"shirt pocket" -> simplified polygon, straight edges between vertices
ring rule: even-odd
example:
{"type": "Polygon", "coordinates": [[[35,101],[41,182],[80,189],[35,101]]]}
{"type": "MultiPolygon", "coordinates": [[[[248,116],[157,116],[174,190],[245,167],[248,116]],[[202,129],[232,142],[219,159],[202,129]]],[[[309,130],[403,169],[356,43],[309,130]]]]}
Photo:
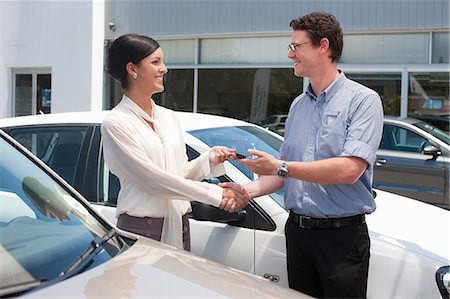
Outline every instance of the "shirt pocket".
{"type": "Polygon", "coordinates": [[[340,156],[343,150],[346,132],[347,125],[346,121],[339,111],[325,111],[323,117],[322,124],[318,138],[318,154],[319,158],[324,158],[340,156]]]}

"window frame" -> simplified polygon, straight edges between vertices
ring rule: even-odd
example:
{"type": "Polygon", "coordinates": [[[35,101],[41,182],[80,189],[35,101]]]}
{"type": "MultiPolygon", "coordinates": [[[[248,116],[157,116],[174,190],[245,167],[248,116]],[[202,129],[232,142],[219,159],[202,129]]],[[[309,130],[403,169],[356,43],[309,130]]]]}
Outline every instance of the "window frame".
{"type": "MultiPolygon", "coordinates": [[[[38,81],[38,75],[50,75],[50,80],[52,80],[52,68],[13,68],[12,71],[12,97],[11,110],[12,116],[16,116],[16,95],[17,97],[16,91],[17,75],[32,75],[31,98],[31,110],[29,115],[34,115],[40,113],[37,111],[38,105],[38,101],[37,96],[38,92],[37,87],[38,89],[37,79],[38,81]]],[[[50,102],[50,112],[51,110],[51,104],[50,102]]]]}

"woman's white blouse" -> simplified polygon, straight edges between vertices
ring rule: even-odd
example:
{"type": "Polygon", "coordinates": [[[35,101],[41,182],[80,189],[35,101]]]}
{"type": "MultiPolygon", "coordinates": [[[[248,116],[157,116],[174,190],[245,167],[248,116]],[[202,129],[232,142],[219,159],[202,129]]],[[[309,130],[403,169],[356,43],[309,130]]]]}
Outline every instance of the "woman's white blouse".
{"type": "Polygon", "coordinates": [[[173,111],[157,105],[151,100],[153,111],[153,119],[135,103],[124,95],[120,103],[108,113],[101,126],[103,150],[106,162],[112,173],[119,178],[121,186],[118,198],[116,216],[125,213],[131,216],[140,217],[152,217],[165,218],[161,240],[163,242],[182,248],[182,215],[191,211],[190,200],[200,201],[218,207],[222,199],[222,188],[216,185],[197,181],[206,178],[219,176],[225,173],[224,164],[214,165],[209,163],[209,153],[202,154],[197,158],[188,162],[183,132],[178,119],[173,111]],[[148,123],[153,123],[153,130],[148,123]]]}

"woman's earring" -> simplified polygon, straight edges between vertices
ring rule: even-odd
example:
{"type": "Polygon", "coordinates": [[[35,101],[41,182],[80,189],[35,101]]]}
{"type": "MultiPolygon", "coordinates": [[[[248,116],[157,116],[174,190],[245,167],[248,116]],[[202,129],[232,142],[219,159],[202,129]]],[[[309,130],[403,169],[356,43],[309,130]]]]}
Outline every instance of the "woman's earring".
{"type": "Polygon", "coordinates": [[[137,79],[137,73],[133,73],[133,78],[136,79],[137,79]]]}

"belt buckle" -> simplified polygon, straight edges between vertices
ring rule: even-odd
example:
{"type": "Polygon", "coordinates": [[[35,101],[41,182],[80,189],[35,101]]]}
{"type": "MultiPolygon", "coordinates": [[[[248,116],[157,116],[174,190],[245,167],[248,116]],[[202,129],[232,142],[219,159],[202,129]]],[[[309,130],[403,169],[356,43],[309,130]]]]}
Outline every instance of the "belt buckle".
{"type": "Polygon", "coordinates": [[[299,223],[298,223],[300,228],[309,229],[312,227],[308,226],[303,225],[303,220],[310,220],[311,217],[307,216],[299,215],[299,223]]]}

